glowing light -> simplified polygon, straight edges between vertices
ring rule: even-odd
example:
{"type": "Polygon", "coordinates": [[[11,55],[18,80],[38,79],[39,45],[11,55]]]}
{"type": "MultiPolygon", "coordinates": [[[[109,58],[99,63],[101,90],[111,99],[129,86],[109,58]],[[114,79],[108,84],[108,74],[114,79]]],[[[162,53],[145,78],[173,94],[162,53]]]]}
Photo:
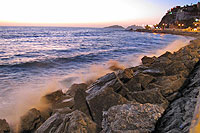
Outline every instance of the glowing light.
{"type": "Polygon", "coordinates": [[[181,26],[181,24],[178,24],[178,26],[181,26]]]}
{"type": "MultiPolygon", "coordinates": [[[[135,1],[137,0],[125,0],[127,1],[121,0],[1,0],[0,5],[2,5],[0,9],[1,14],[0,15],[0,22],[9,22],[32,23],[67,23],[71,24],[71,23],[75,24],[84,23],[102,23],[128,21],[133,21],[137,20],[144,21],[144,18],[148,19],[153,20],[152,18],[155,18],[155,14],[157,14],[158,5],[152,3],[145,0],[135,1]],[[146,9],[148,9],[148,15],[146,10],[146,9]]],[[[159,17],[155,19],[160,19],[159,17]]]]}
{"type": "Polygon", "coordinates": [[[181,25],[184,26],[184,24],[181,25]]]}
{"type": "Polygon", "coordinates": [[[197,28],[194,28],[194,31],[197,31],[197,28]]]}

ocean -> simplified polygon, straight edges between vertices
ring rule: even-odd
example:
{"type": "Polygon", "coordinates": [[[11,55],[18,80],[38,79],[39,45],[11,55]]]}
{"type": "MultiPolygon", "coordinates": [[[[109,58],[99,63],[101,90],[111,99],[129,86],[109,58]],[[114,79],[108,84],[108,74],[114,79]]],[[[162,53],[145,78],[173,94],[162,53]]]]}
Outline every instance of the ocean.
{"type": "Polygon", "coordinates": [[[131,67],[140,63],[138,59],[143,55],[155,55],[158,51],[163,49],[170,45],[172,48],[176,47],[177,41],[184,43],[189,41],[192,37],[186,37],[174,35],[170,35],[145,33],[132,32],[119,29],[90,28],[60,27],[0,27],[0,118],[4,117],[5,118],[9,116],[8,121],[11,120],[11,117],[22,109],[21,105],[30,103],[30,102],[34,103],[38,99],[32,96],[40,94],[41,90],[49,89],[67,89],[72,83],[79,82],[84,82],[88,80],[97,78],[110,71],[109,69],[109,63],[116,63],[119,65],[126,67],[131,67]]]}

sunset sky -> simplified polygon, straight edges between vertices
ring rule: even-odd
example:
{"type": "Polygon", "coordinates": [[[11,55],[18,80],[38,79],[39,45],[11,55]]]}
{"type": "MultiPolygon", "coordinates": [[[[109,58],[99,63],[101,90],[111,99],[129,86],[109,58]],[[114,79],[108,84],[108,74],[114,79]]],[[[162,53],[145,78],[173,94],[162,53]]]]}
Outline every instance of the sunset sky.
{"type": "Polygon", "coordinates": [[[0,6],[1,4],[0,13],[0,26],[5,25],[38,25],[67,26],[95,26],[99,27],[107,25],[118,24],[125,26],[136,24],[140,25],[145,24],[154,24],[159,22],[168,9],[178,5],[184,5],[198,2],[198,0],[0,0],[0,6]]]}

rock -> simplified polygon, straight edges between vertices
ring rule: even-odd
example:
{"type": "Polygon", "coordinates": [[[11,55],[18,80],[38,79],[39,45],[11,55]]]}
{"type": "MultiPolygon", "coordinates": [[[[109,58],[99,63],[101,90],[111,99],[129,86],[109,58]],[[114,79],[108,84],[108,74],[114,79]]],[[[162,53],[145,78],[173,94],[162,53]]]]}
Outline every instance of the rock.
{"type": "Polygon", "coordinates": [[[10,128],[8,123],[7,123],[5,119],[0,119],[0,133],[9,133],[10,132],[10,128]]]}
{"type": "Polygon", "coordinates": [[[149,90],[134,92],[131,93],[132,99],[134,99],[138,102],[142,104],[149,103],[153,104],[157,104],[161,106],[165,109],[166,109],[168,105],[168,100],[167,102],[166,98],[164,98],[158,89],[153,89],[155,90],[149,90]]]}
{"type": "Polygon", "coordinates": [[[160,76],[164,76],[165,75],[165,71],[164,70],[154,69],[147,69],[141,72],[145,74],[146,74],[157,77],[160,76]]]}
{"type": "Polygon", "coordinates": [[[114,72],[110,73],[109,73],[102,77],[96,80],[93,84],[89,86],[87,91],[85,92],[89,93],[93,93],[94,91],[94,93],[99,90],[102,86],[108,86],[106,85],[110,86],[108,84],[113,82],[114,79],[116,79],[116,76],[114,72]]]}
{"type": "Polygon", "coordinates": [[[33,132],[46,120],[45,117],[43,117],[41,112],[38,110],[34,108],[31,109],[24,115],[20,118],[20,126],[19,128],[20,132],[33,132]]]}
{"type": "Polygon", "coordinates": [[[91,116],[88,106],[86,99],[87,94],[84,89],[81,88],[77,90],[75,95],[74,98],[74,110],[78,110],[84,113],[90,118],[91,118],[91,116]]]}
{"type": "Polygon", "coordinates": [[[127,100],[125,98],[113,91],[113,88],[109,87],[104,88],[103,86],[101,89],[94,92],[90,93],[89,94],[86,98],[88,104],[92,115],[93,120],[99,125],[101,125],[102,117],[102,113],[103,111],[107,111],[111,106],[117,105],[125,103],[127,103],[127,100]]]}
{"type": "Polygon", "coordinates": [[[155,56],[153,57],[149,57],[145,56],[140,60],[142,60],[142,64],[145,65],[149,65],[153,63],[154,63],[154,62],[156,58],[155,56]]]}
{"type": "Polygon", "coordinates": [[[74,104],[74,98],[70,98],[68,99],[63,99],[63,100],[56,103],[52,105],[52,108],[55,109],[59,109],[67,107],[72,108],[73,108],[74,104]]]}
{"type": "Polygon", "coordinates": [[[117,75],[118,79],[124,83],[128,82],[133,76],[133,72],[132,69],[124,69],[126,70],[122,70],[117,73],[117,75]]]}
{"type": "Polygon", "coordinates": [[[147,89],[148,84],[152,82],[154,79],[154,77],[150,75],[141,73],[139,73],[135,75],[134,76],[131,80],[126,83],[128,84],[124,84],[127,86],[128,90],[132,92],[137,91],[141,91],[147,89]]]}
{"type": "Polygon", "coordinates": [[[62,133],[96,133],[97,129],[96,127],[96,123],[95,123],[90,119],[83,113],[77,110],[73,112],[68,114],[61,114],[57,113],[52,116],[48,119],[37,129],[36,133],[47,133],[51,132],[62,133]]]}
{"type": "Polygon", "coordinates": [[[164,111],[165,110],[161,107],[160,106],[147,103],[148,104],[131,103],[130,104],[126,104],[114,106],[110,108],[109,109],[109,110],[104,112],[102,124],[103,131],[100,133],[111,133],[115,132],[120,133],[128,132],[133,133],[141,133],[152,132],[154,129],[157,121],[161,116],[164,111]]]}
{"type": "Polygon", "coordinates": [[[41,101],[43,101],[47,103],[52,103],[50,104],[55,103],[61,100],[64,95],[65,94],[61,91],[63,90],[57,90],[57,91],[50,93],[46,95],[41,98],[41,101]]]}
{"type": "Polygon", "coordinates": [[[72,109],[68,107],[63,107],[65,108],[55,109],[53,110],[53,114],[58,113],[63,114],[67,114],[73,112],[73,110],[72,109]]]}
{"type": "MultiPolygon", "coordinates": [[[[173,99],[163,115],[157,123],[157,125],[155,131],[156,132],[163,133],[167,132],[171,133],[176,132],[183,132],[185,133],[190,131],[190,127],[194,127],[193,125],[191,126],[192,119],[194,118],[194,119],[198,117],[199,113],[196,114],[195,107],[200,105],[197,102],[198,99],[199,100],[199,91],[200,83],[197,83],[199,79],[200,75],[200,68],[199,61],[197,65],[194,69],[194,70],[189,76],[187,80],[187,82],[185,82],[183,87],[180,88],[182,89],[178,91],[179,95],[179,97],[173,98],[173,99]],[[197,115],[197,117],[194,116],[197,115]],[[195,86],[193,85],[196,84],[195,86]]],[[[173,82],[178,82],[176,86],[180,86],[182,81],[177,81],[183,79],[177,79],[173,82]]],[[[168,91],[170,92],[166,91],[168,92],[164,94],[169,94],[176,95],[176,91],[175,93],[168,91]]],[[[199,108],[197,108],[197,112],[199,112],[199,108]]],[[[170,89],[173,90],[173,87],[170,89]]]]}
{"type": "Polygon", "coordinates": [[[186,71],[186,73],[188,69],[186,69],[188,68],[184,65],[185,64],[180,61],[176,61],[170,64],[170,65],[165,67],[165,69],[166,75],[171,76],[169,75],[174,75],[178,74],[182,71],[186,71]]]}
{"type": "Polygon", "coordinates": [[[71,96],[74,97],[74,95],[75,95],[77,90],[80,89],[82,89],[86,91],[88,86],[86,85],[88,84],[82,83],[80,84],[73,84],[66,93],[66,94],[71,96]]]}

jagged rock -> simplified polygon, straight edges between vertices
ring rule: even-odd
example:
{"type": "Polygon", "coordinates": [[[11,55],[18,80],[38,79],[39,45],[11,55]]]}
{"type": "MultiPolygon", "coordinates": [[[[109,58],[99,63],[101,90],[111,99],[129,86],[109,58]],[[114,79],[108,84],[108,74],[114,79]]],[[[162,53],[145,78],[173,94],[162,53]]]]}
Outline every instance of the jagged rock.
{"type": "Polygon", "coordinates": [[[68,107],[63,107],[65,108],[55,109],[53,110],[53,114],[58,113],[63,114],[67,114],[73,112],[73,110],[72,109],[68,107]]]}
{"type": "Polygon", "coordinates": [[[87,103],[86,99],[87,93],[86,94],[85,89],[81,88],[77,90],[75,95],[74,98],[74,109],[77,110],[78,110],[84,113],[90,117],[91,119],[91,116],[87,103]]]}
{"type": "Polygon", "coordinates": [[[139,73],[135,75],[134,76],[131,80],[126,83],[128,84],[124,84],[127,86],[128,90],[132,92],[137,91],[141,91],[147,89],[148,84],[154,80],[154,77],[150,75],[141,73],[139,73]]]}
{"type": "Polygon", "coordinates": [[[67,107],[72,108],[73,108],[74,104],[74,98],[68,98],[70,99],[66,98],[68,99],[63,99],[63,100],[56,103],[52,105],[52,108],[55,109],[59,109],[67,107]]]}
{"type": "Polygon", "coordinates": [[[86,91],[88,86],[86,85],[88,84],[82,83],[80,84],[73,84],[66,93],[67,94],[73,97],[75,96],[73,95],[75,95],[77,90],[80,89],[82,89],[86,91]]]}
{"type": "Polygon", "coordinates": [[[149,90],[134,92],[131,93],[132,99],[134,99],[138,102],[142,104],[149,103],[153,104],[157,104],[163,107],[164,109],[167,108],[168,104],[168,100],[167,102],[166,98],[164,98],[158,89],[153,89],[155,90],[149,90]]]}
{"type": "MultiPolygon", "coordinates": [[[[199,79],[200,75],[200,67],[199,62],[193,73],[191,74],[187,80],[188,80],[182,89],[183,90],[179,90],[180,96],[173,100],[172,102],[166,110],[165,113],[158,122],[156,128],[154,132],[163,133],[167,132],[171,133],[176,132],[185,132],[183,133],[189,132],[193,116],[195,114],[194,109],[195,111],[195,106],[197,102],[197,98],[199,94],[199,91],[200,83],[198,83],[199,79]],[[197,83],[194,87],[193,85],[196,83],[197,83]]],[[[198,111],[199,113],[199,109],[197,109],[198,111]]],[[[200,98],[199,96],[198,100],[200,98]]]]}
{"type": "Polygon", "coordinates": [[[0,119],[0,133],[9,133],[10,132],[10,128],[8,123],[7,123],[5,119],[0,119]]]}
{"type": "Polygon", "coordinates": [[[56,103],[56,102],[61,100],[64,95],[65,94],[61,91],[63,90],[57,90],[57,91],[50,93],[46,95],[41,98],[41,101],[43,101],[47,103],[56,103]]]}
{"type": "Polygon", "coordinates": [[[172,63],[168,66],[167,65],[165,69],[166,75],[171,76],[169,75],[174,75],[178,74],[182,71],[186,71],[188,76],[189,73],[187,72],[187,68],[182,61],[176,61],[172,63]]]}
{"type": "Polygon", "coordinates": [[[96,123],[95,123],[90,119],[83,113],[77,110],[73,112],[68,114],[61,114],[57,113],[52,116],[48,119],[37,129],[36,133],[50,133],[48,132],[55,133],[96,133],[97,128],[96,127],[96,123]]]}
{"type": "Polygon", "coordinates": [[[125,103],[127,103],[127,100],[125,98],[113,91],[113,88],[109,87],[104,88],[103,86],[100,90],[96,90],[95,92],[89,93],[89,94],[86,98],[87,101],[94,121],[99,125],[101,124],[102,118],[102,113],[103,111],[107,111],[111,106],[117,105],[125,103]]]}
{"type": "Polygon", "coordinates": [[[117,77],[120,78],[118,79],[124,83],[128,82],[133,76],[133,73],[132,69],[128,69],[130,68],[123,70],[122,70],[117,73],[117,77]]]}
{"type": "Polygon", "coordinates": [[[110,108],[109,109],[109,110],[104,112],[102,124],[103,131],[100,133],[111,133],[115,132],[120,133],[128,132],[133,133],[142,133],[151,132],[154,130],[156,122],[161,116],[164,111],[164,109],[160,106],[147,103],[148,104],[131,103],[130,104],[126,104],[114,106],[110,108]]]}
{"type": "MultiPolygon", "coordinates": [[[[33,132],[47,119],[47,116],[45,116],[38,110],[34,108],[31,109],[24,115],[20,118],[20,128],[19,126],[20,132],[33,132]]],[[[50,117],[50,113],[49,115],[48,117],[50,117]]]]}
{"type": "Polygon", "coordinates": [[[113,80],[116,79],[116,76],[114,72],[112,73],[106,74],[106,75],[96,80],[93,84],[89,86],[87,91],[85,92],[89,93],[92,93],[97,91],[103,86],[112,86],[113,84],[113,80]]]}
{"type": "Polygon", "coordinates": [[[154,62],[156,58],[155,56],[153,57],[149,57],[145,56],[140,60],[142,60],[142,64],[145,65],[149,65],[153,63],[154,63],[154,62]]]}

